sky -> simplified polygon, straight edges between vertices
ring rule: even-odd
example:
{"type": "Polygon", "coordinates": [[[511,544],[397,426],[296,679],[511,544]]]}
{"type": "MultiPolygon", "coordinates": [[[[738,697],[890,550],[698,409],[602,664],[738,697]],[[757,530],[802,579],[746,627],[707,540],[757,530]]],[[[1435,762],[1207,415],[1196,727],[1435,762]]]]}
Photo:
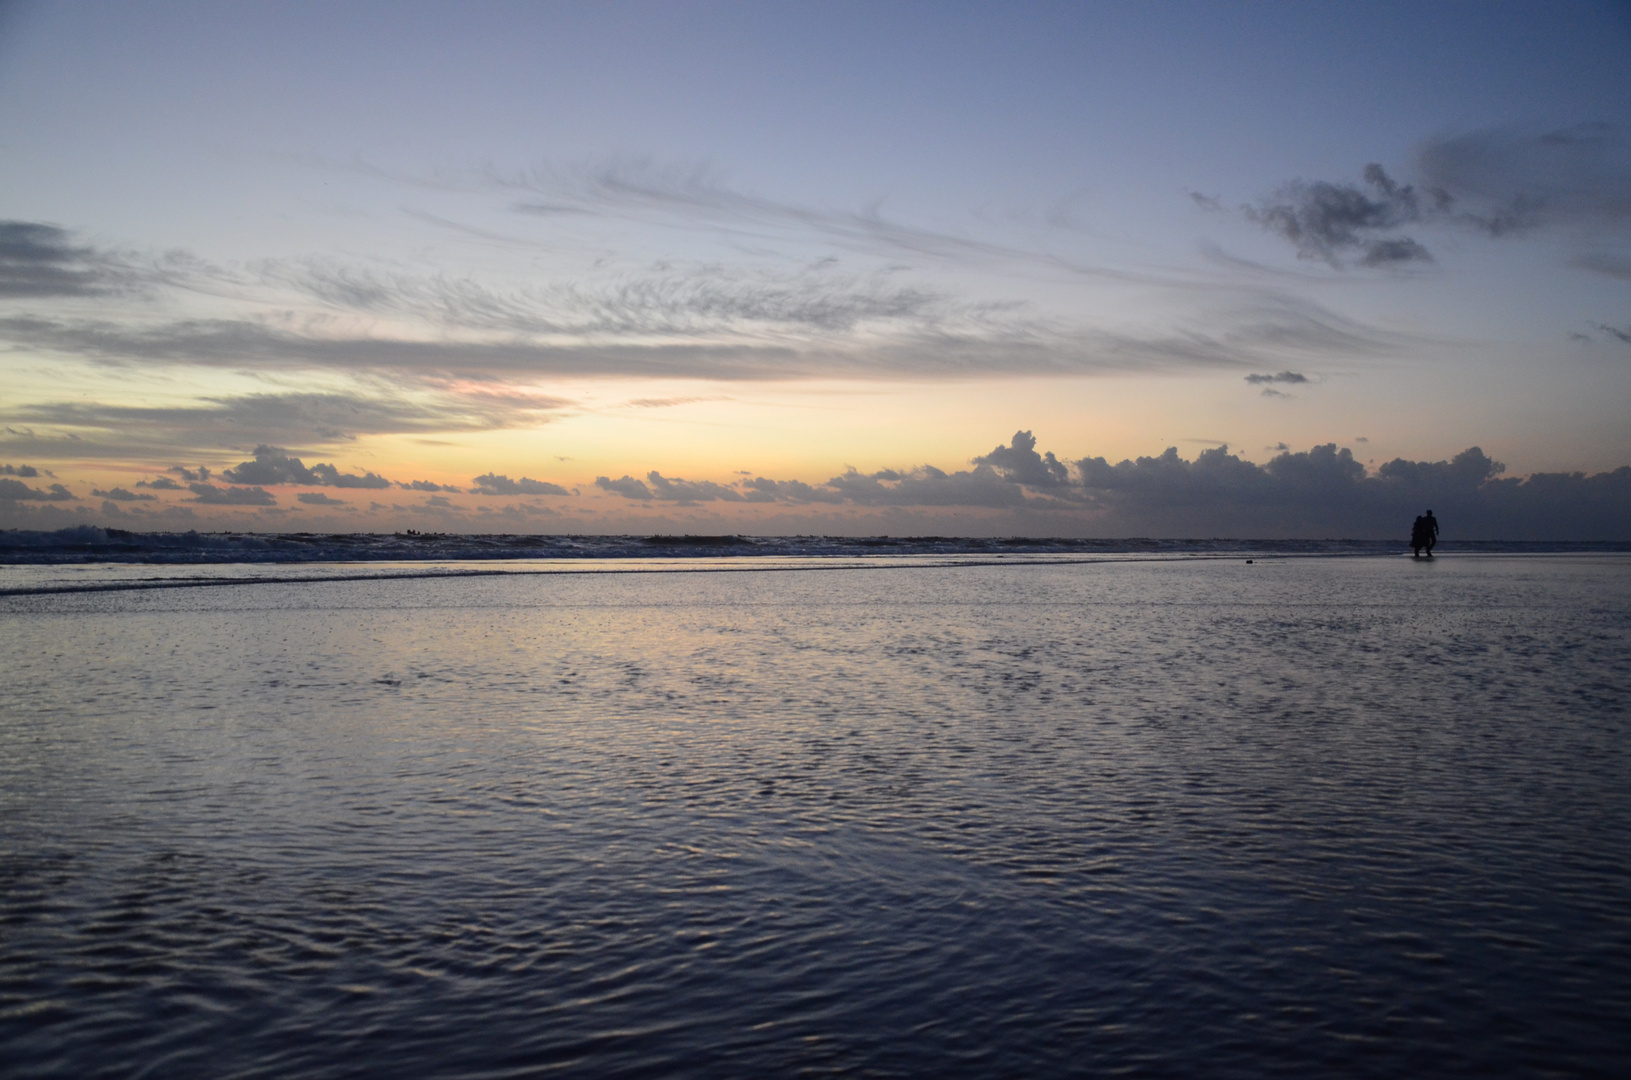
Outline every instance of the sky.
{"type": "Polygon", "coordinates": [[[913,3],[198,4],[0,3],[0,528],[54,529],[83,524],[150,530],[1317,536],[1402,536],[1429,499],[1450,537],[1631,540],[1631,6],[1624,3],[913,3]]]}

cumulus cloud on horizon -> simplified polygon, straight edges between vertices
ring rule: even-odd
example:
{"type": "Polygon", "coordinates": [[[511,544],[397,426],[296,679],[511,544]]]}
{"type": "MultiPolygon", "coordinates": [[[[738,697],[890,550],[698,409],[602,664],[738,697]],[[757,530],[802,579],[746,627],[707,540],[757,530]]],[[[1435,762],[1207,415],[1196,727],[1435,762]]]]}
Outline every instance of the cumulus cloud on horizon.
{"type": "Polygon", "coordinates": [[[271,507],[276,505],[276,497],[259,487],[218,487],[213,484],[198,482],[187,485],[195,497],[192,501],[200,504],[216,506],[238,506],[271,507]]]}
{"type": "MultiPolygon", "coordinates": [[[[490,473],[473,478],[472,482],[475,486],[469,489],[470,494],[491,496],[514,495],[569,495],[573,493],[559,484],[523,477],[512,481],[509,476],[490,473]]],[[[419,490],[430,490],[428,485],[419,490]]],[[[443,490],[449,490],[444,485],[443,490]]]]}
{"type": "Polygon", "coordinates": [[[264,444],[256,446],[254,459],[221,471],[222,478],[232,483],[250,485],[273,485],[324,486],[342,488],[379,489],[392,487],[391,481],[374,473],[342,474],[334,464],[317,463],[307,468],[299,458],[291,457],[283,448],[264,444]]]}
{"type": "MultiPolygon", "coordinates": [[[[1248,461],[1221,444],[1186,460],[1176,449],[1112,463],[1101,457],[1061,459],[1024,429],[959,471],[929,465],[864,472],[851,467],[821,483],[747,475],[727,483],[671,476],[653,468],[642,477],[596,478],[598,491],[645,507],[706,508],[713,514],[761,513],[777,506],[834,524],[883,512],[972,510],[1030,535],[1276,538],[1386,538],[1431,506],[1454,538],[1631,540],[1631,466],[1602,473],[1538,473],[1518,479],[1476,446],[1443,461],[1390,460],[1371,470],[1334,442],[1295,452],[1281,444],[1263,465],[1248,461]]],[[[10,477],[0,479],[0,502],[12,523],[35,519],[77,499],[64,484],[38,489],[10,477]]],[[[276,509],[277,498],[260,486],[220,486],[197,478],[186,485],[193,506],[276,509]]],[[[482,515],[428,490],[424,503],[397,506],[370,503],[371,513],[399,512],[442,519],[444,527],[468,529],[482,515]]],[[[95,490],[109,515],[146,504],[162,515],[188,509],[118,488],[95,490]]],[[[493,474],[477,478],[491,494],[533,495],[566,492],[557,485],[493,474]]],[[[541,504],[509,504],[502,513],[523,520],[555,513],[541,504]]],[[[299,506],[338,508],[345,503],[319,491],[297,495],[299,506]]],[[[183,487],[163,477],[147,486],[163,490],[183,487]]],[[[591,525],[602,508],[581,519],[577,527],[591,525]]],[[[203,470],[177,466],[196,478],[203,470]]]]}
{"type": "Polygon", "coordinates": [[[54,483],[47,489],[34,488],[17,479],[0,478],[0,500],[23,501],[72,501],[78,498],[62,483],[54,483]]]}
{"type": "Polygon", "coordinates": [[[1259,466],[1218,445],[1187,461],[1172,447],[1160,455],[1110,463],[1101,457],[1062,462],[1051,452],[1037,452],[1034,434],[1021,430],[1008,443],[972,460],[973,469],[951,472],[927,465],[862,473],[853,468],[820,484],[753,476],[728,485],[666,478],[653,469],[646,479],[598,477],[596,485],[605,492],[645,504],[721,502],[776,503],[792,506],[963,508],[1025,512],[1057,521],[1092,521],[1118,535],[1267,538],[1288,536],[1365,538],[1388,535],[1430,505],[1456,524],[1458,535],[1510,539],[1631,539],[1631,466],[1591,476],[1581,473],[1542,473],[1523,478],[1504,478],[1505,467],[1474,446],[1447,461],[1427,462],[1394,459],[1371,471],[1334,442],[1297,452],[1280,445],[1276,456],[1259,466]]]}

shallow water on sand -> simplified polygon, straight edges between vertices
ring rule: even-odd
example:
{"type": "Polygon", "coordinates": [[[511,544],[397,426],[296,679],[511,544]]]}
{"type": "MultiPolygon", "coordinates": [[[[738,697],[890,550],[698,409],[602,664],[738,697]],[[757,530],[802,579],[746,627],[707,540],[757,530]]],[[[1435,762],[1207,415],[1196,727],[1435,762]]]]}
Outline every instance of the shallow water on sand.
{"type": "Polygon", "coordinates": [[[832,1073],[886,1075],[1622,1075],[1631,1064],[1631,663],[1631,557],[1607,555],[1164,562],[356,581],[0,598],[0,1055],[10,1076],[760,1076],[832,1073]]]}

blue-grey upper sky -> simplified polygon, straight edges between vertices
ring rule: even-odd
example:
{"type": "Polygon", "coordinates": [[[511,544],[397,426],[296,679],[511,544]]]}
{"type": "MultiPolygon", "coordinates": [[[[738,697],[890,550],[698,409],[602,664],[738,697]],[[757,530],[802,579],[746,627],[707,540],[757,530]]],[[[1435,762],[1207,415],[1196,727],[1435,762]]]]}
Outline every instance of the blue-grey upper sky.
{"type": "MultiPolygon", "coordinates": [[[[62,4],[0,4],[0,424],[0,459],[49,469],[80,495],[178,466],[230,468],[269,446],[400,481],[486,475],[538,477],[586,519],[620,501],[613,477],[687,474],[693,483],[819,482],[841,471],[965,466],[994,442],[1031,428],[1064,459],[1195,453],[1223,443],[1248,462],[1336,443],[1374,470],[1393,458],[1445,460],[1477,444],[1518,473],[1613,469],[1631,455],[1631,21],[1626,3],[1084,4],[62,4]]],[[[312,493],[291,513],[337,513],[312,493]]]]}

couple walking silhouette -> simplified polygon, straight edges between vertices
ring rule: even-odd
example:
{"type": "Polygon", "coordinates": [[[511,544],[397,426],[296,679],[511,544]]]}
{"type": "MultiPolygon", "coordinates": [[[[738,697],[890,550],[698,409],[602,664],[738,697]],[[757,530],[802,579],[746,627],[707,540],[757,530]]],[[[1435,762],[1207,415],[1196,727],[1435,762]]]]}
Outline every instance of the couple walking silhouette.
{"type": "Polygon", "coordinates": [[[1428,509],[1425,514],[1416,518],[1412,528],[1410,544],[1414,557],[1420,558],[1425,547],[1426,557],[1431,558],[1438,538],[1439,526],[1432,510],[1428,509]]]}

